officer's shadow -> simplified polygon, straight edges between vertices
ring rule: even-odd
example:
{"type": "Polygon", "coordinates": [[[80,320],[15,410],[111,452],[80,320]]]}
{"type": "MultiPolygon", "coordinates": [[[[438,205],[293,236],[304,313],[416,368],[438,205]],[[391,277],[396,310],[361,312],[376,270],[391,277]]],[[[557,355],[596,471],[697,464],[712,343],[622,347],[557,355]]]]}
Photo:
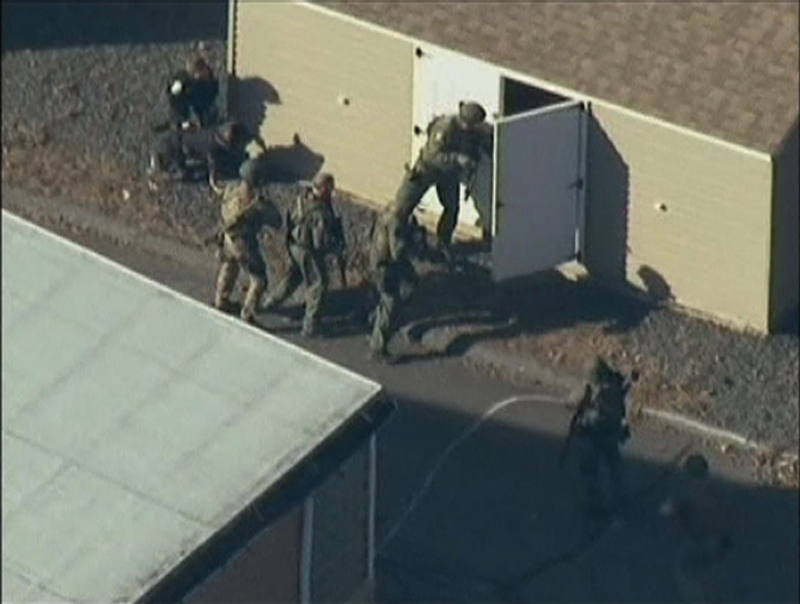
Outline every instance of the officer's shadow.
{"type": "Polygon", "coordinates": [[[438,272],[422,277],[417,291],[407,308],[398,317],[398,322],[401,326],[391,346],[400,350],[395,355],[395,364],[406,364],[434,359],[461,357],[477,342],[489,339],[513,338],[521,333],[521,326],[515,315],[499,303],[486,269],[465,263],[462,270],[452,273],[438,272]]]}
{"type": "MultiPolygon", "coordinates": [[[[321,317],[319,337],[330,339],[366,334],[370,329],[369,316],[373,306],[373,293],[368,283],[350,284],[343,288],[333,276],[332,283],[326,295],[321,317]]],[[[300,332],[305,311],[303,287],[301,285],[290,299],[280,307],[259,315],[259,324],[269,332],[277,335],[288,334],[295,334],[300,332]]],[[[331,276],[335,272],[330,270],[331,276]]]]}

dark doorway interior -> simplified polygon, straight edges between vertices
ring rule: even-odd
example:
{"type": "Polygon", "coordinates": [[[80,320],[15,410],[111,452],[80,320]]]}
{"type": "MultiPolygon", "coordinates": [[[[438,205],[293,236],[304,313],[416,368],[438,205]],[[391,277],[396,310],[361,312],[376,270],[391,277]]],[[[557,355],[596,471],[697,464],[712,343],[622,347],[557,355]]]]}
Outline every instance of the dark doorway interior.
{"type": "Polygon", "coordinates": [[[502,117],[511,116],[536,109],[570,100],[568,98],[540,88],[508,78],[502,78],[502,117]]]}

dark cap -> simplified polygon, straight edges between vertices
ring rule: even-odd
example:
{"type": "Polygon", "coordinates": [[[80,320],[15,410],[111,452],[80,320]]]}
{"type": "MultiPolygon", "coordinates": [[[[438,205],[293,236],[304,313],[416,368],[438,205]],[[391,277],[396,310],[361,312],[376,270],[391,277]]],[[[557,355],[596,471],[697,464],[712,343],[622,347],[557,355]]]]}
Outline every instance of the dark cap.
{"type": "Polygon", "coordinates": [[[327,172],[323,172],[316,175],[312,182],[312,186],[317,190],[321,189],[326,186],[333,188],[335,184],[335,180],[332,174],[327,172]]]}
{"type": "Polygon", "coordinates": [[[479,104],[475,102],[470,102],[462,101],[459,105],[459,116],[461,120],[471,125],[477,124],[484,121],[487,115],[485,109],[479,104]]]}

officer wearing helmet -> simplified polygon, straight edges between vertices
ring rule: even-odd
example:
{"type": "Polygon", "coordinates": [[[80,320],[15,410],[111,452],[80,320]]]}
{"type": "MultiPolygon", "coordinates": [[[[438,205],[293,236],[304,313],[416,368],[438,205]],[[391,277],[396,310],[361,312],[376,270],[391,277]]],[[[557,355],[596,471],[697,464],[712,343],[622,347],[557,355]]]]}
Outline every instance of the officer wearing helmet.
{"type": "Polygon", "coordinates": [[[427,140],[416,161],[406,172],[391,206],[398,224],[404,224],[430,187],[435,186],[443,211],[437,226],[437,243],[439,251],[449,263],[452,259],[450,253],[450,246],[457,222],[460,206],[460,183],[470,184],[475,174],[482,153],[491,154],[491,127],[485,122],[486,111],[480,104],[473,102],[460,102],[458,114],[435,117],[426,129],[427,140]]]}
{"type": "Polygon", "coordinates": [[[287,212],[285,241],[290,263],[288,272],[280,283],[268,296],[263,309],[269,311],[279,306],[293,294],[301,283],[305,286],[305,313],[301,334],[309,338],[318,334],[320,316],[329,282],[327,266],[327,255],[340,253],[344,246],[342,226],[332,208],[332,198],[335,187],[335,178],[329,173],[323,172],[316,176],[310,186],[299,195],[293,207],[287,212]]]}
{"type": "MultiPolygon", "coordinates": [[[[573,421],[579,456],[579,466],[585,509],[589,532],[595,530],[605,508],[599,478],[600,466],[605,464],[611,483],[614,508],[619,509],[625,504],[625,493],[621,465],[620,447],[630,436],[630,431],[626,418],[625,397],[630,386],[619,372],[611,368],[604,359],[597,357],[592,368],[589,381],[585,387],[584,394],[573,421]]],[[[638,374],[634,373],[631,380],[636,380],[638,374]]]]}
{"type": "Polygon", "coordinates": [[[220,265],[216,283],[214,306],[223,311],[227,309],[240,269],[244,271],[249,281],[248,288],[241,308],[240,317],[247,322],[252,322],[262,296],[267,288],[267,268],[261,251],[259,237],[261,231],[266,225],[277,230],[281,225],[281,216],[276,207],[269,201],[261,198],[255,184],[256,171],[252,162],[245,162],[240,169],[241,181],[226,186],[223,192],[220,217],[221,225],[217,255],[220,265]]]}

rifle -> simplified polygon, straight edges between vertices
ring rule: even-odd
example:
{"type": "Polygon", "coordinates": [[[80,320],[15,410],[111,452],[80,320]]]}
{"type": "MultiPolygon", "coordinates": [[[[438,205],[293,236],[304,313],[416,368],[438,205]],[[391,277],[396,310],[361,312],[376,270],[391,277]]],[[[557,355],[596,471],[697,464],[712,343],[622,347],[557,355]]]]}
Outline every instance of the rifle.
{"type": "Polygon", "coordinates": [[[592,395],[592,388],[588,383],[585,387],[583,395],[576,409],[570,419],[567,436],[562,447],[558,458],[557,467],[561,468],[565,460],[575,433],[578,420],[591,401],[592,395]]]}
{"type": "Polygon", "coordinates": [[[336,244],[335,249],[335,255],[336,263],[339,275],[339,279],[341,288],[347,288],[346,267],[346,256],[345,258],[346,243],[344,229],[341,217],[334,213],[334,232],[336,244]]]}
{"type": "MultiPolygon", "coordinates": [[[[557,465],[560,469],[562,467],[575,434],[578,420],[591,401],[592,397],[592,391],[591,387],[588,383],[585,388],[583,396],[572,416],[569,424],[567,437],[561,449],[558,460],[557,465]]],[[[622,398],[625,399],[633,383],[639,380],[639,371],[634,369],[624,383],[622,387],[622,398]]]]}

